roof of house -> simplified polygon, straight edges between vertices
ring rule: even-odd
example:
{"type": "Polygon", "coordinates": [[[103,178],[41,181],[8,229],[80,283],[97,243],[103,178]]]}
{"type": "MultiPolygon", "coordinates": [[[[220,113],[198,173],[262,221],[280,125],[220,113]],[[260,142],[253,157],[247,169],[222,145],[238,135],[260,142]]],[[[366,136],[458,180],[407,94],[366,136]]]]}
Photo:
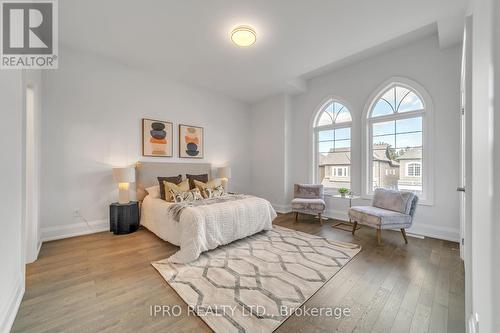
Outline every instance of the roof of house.
{"type": "Polygon", "coordinates": [[[372,150],[373,154],[373,159],[377,161],[391,162],[391,160],[388,156],[388,152],[387,151],[388,145],[382,144],[375,144],[372,150]]]}
{"type": "MultiPolygon", "coordinates": [[[[350,148],[338,148],[334,150],[333,149],[328,153],[320,154],[319,161],[319,166],[328,165],[349,165],[351,162],[351,155],[350,148]]],[[[387,149],[389,146],[386,144],[375,144],[373,151],[373,160],[377,161],[386,162],[394,166],[399,166],[398,162],[390,159],[388,156],[387,149]]]]}
{"type": "Polygon", "coordinates": [[[410,148],[399,157],[398,156],[397,160],[418,160],[422,159],[422,149],[421,147],[417,147],[415,148],[410,148]]]}
{"type": "Polygon", "coordinates": [[[349,165],[351,162],[351,157],[350,148],[338,148],[334,150],[330,150],[330,152],[325,154],[320,154],[319,159],[319,165],[349,165]]]}

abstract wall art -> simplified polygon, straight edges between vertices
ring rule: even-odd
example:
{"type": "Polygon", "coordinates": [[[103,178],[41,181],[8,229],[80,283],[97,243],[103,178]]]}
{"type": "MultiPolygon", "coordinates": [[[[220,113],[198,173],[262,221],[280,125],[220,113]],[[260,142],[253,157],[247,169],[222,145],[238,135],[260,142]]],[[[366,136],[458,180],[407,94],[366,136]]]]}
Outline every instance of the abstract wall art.
{"type": "Polygon", "coordinates": [[[179,157],[184,158],[203,158],[204,154],[204,143],[203,128],[194,126],[179,124],[179,157]]]}
{"type": "Polygon", "coordinates": [[[142,152],[143,156],[164,157],[173,157],[173,124],[169,122],[149,119],[142,119],[142,152]]]}

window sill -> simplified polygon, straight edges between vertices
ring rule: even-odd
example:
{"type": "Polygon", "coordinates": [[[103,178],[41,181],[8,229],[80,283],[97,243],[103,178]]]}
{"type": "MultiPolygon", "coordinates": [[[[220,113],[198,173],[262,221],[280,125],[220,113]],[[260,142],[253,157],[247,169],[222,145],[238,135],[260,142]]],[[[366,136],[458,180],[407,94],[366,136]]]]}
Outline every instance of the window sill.
{"type": "Polygon", "coordinates": [[[337,195],[341,194],[336,189],[334,190],[325,190],[324,192],[324,196],[332,197],[336,195],[337,195]]]}
{"type": "Polygon", "coordinates": [[[344,196],[346,197],[342,197],[339,195],[341,194],[336,191],[332,192],[326,192],[324,193],[324,197],[329,199],[342,200],[350,199],[353,200],[365,200],[361,196],[357,194],[353,194],[354,197],[349,197],[349,195],[344,196]]]}

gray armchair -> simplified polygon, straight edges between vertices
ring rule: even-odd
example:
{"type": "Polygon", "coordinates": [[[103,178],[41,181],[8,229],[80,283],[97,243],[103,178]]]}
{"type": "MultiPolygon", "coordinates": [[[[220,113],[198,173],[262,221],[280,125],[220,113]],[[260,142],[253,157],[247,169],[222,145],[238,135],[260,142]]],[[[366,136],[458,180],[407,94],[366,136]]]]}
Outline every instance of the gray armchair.
{"type": "Polygon", "coordinates": [[[373,197],[372,206],[353,206],[349,211],[349,218],[354,223],[352,233],[354,235],[358,223],[372,227],[377,229],[377,240],[379,245],[381,242],[381,229],[400,229],[406,244],[408,243],[405,229],[411,227],[415,213],[418,201],[418,196],[411,192],[407,192],[381,189],[376,189],[373,197]]]}
{"type": "Polygon", "coordinates": [[[322,225],[322,215],[326,208],[324,197],[323,185],[301,184],[294,184],[294,198],[292,201],[292,211],[295,212],[295,221],[297,221],[299,213],[318,215],[320,223],[322,225]]]}

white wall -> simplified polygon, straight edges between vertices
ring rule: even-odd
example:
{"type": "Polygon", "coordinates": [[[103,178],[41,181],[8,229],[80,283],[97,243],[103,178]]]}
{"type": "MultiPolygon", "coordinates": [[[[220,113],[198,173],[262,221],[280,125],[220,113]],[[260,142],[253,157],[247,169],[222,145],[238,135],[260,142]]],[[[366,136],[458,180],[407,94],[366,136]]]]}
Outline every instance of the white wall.
{"type": "Polygon", "coordinates": [[[268,199],[278,211],[283,211],[288,203],[285,200],[285,171],[286,167],[285,160],[286,153],[285,144],[286,95],[275,95],[253,105],[251,109],[251,177],[252,183],[251,190],[252,194],[268,199]]]}
{"type": "Polygon", "coordinates": [[[171,162],[182,160],[178,158],[142,158],[141,153],[141,117],[170,121],[174,123],[174,156],[178,156],[177,127],[179,123],[203,126],[205,133],[205,158],[201,160],[182,159],[183,162],[210,162],[215,167],[229,164],[232,168],[231,190],[238,192],[248,192],[250,181],[249,107],[243,103],[198,89],[169,81],[162,77],[125,66],[110,60],[61,48],[59,70],[44,72],[43,101],[44,115],[42,125],[42,188],[41,211],[42,238],[47,239],[89,231],[83,220],[88,220],[95,231],[108,228],[108,207],[117,197],[117,188],[112,179],[111,167],[132,164],[139,160],[147,160],[171,162]],[[80,209],[82,217],[73,217],[74,209],[80,209]]]}
{"type": "Polygon", "coordinates": [[[2,163],[0,163],[0,182],[4,190],[0,192],[0,210],[2,214],[0,221],[0,265],[1,269],[0,278],[0,332],[8,332],[12,324],[24,291],[24,259],[22,247],[23,210],[23,112],[22,89],[22,71],[0,71],[0,142],[2,142],[2,163]]]}
{"type": "MultiPolygon", "coordinates": [[[[289,140],[283,146],[281,129],[287,122],[283,110],[277,110],[281,105],[267,101],[255,105],[252,121],[254,125],[254,145],[260,149],[255,149],[253,157],[257,165],[253,170],[252,184],[259,189],[258,193],[275,203],[289,205],[289,197],[279,197],[279,192],[272,192],[279,175],[283,173],[281,151],[290,151],[291,156],[288,164],[291,168],[289,182],[312,182],[312,132],[310,128],[312,119],[320,104],[328,97],[332,95],[345,101],[351,108],[353,118],[352,139],[352,184],[354,192],[361,193],[361,116],[370,95],[386,80],[395,76],[406,77],[424,86],[431,96],[434,108],[435,139],[433,143],[435,152],[435,193],[433,206],[419,206],[414,227],[412,232],[458,241],[459,237],[459,204],[456,189],[459,178],[459,117],[460,49],[458,45],[447,49],[439,49],[437,37],[433,36],[426,38],[320,76],[307,81],[307,92],[290,98],[291,120],[289,140]]],[[[346,218],[347,202],[341,199],[327,198],[327,215],[339,218],[346,218]]],[[[362,201],[357,204],[368,204],[370,201],[362,201]]]]}

